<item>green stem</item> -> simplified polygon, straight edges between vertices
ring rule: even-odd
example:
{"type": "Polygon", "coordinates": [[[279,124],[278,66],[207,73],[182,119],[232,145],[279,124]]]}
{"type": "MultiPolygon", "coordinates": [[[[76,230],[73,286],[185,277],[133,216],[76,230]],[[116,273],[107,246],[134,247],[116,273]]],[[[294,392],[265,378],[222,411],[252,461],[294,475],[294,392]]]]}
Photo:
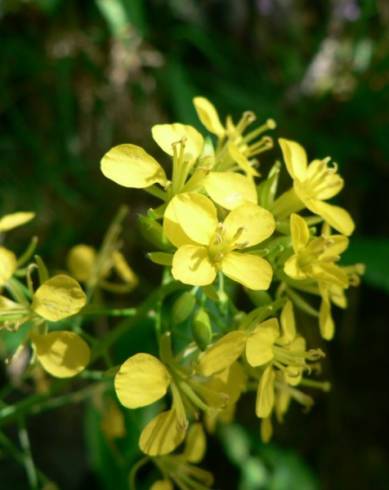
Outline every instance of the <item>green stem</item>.
{"type": "Polygon", "coordinates": [[[87,305],[78,315],[87,316],[98,316],[121,317],[132,317],[136,315],[137,309],[135,308],[107,308],[101,307],[97,305],[87,305]]]}
{"type": "Polygon", "coordinates": [[[31,489],[36,490],[38,489],[38,477],[36,468],[33,459],[32,455],[30,442],[27,430],[23,419],[21,419],[19,423],[19,438],[20,444],[23,450],[24,455],[23,456],[24,464],[30,486],[31,489]]]}
{"type": "Polygon", "coordinates": [[[162,299],[176,290],[185,288],[185,285],[177,282],[171,282],[171,283],[163,285],[151,294],[148,298],[137,310],[132,318],[128,318],[119,323],[114,329],[110,331],[96,348],[92,355],[92,362],[102,356],[104,352],[108,350],[122,335],[138,324],[140,319],[144,318],[162,299]]]}

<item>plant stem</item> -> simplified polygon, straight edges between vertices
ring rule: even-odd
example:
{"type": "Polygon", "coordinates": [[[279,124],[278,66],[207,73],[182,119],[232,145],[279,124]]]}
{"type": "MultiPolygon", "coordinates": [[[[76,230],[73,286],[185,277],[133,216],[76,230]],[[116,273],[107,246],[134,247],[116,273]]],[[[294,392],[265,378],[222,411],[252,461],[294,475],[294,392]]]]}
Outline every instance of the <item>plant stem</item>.
{"type": "Polygon", "coordinates": [[[30,486],[31,489],[36,490],[38,489],[38,477],[36,468],[33,459],[32,455],[30,442],[26,426],[24,421],[21,417],[19,424],[19,438],[20,444],[23,450],[23,459],[25,468],[30,486]]]}

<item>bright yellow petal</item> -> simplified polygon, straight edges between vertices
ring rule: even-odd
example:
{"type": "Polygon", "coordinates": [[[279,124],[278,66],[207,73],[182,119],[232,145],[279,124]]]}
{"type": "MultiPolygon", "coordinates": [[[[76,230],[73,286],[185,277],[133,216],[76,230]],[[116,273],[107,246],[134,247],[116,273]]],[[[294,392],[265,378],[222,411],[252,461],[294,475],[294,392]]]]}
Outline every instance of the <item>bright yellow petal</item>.
{"type": "Polygon", "coordinates": [[[333,318],[332,319],[331,306],[328,290],[326,288],[320,287],[320,292],[322,299],[319,314],[319,324],[321,336],[326,340],[332,340],[335,332],[335,324],[333,318]]]}
{"type": "Polygon", "coordinates": [[[49,321],[58,321],[77,313],[86,305],[86,296],[77,281],[69,276],[63,274],[59,274],[49,279],[42,284],[33,295],[32,310],[37,314],[49,321]]]}
{"type": "Polygon", "coordinates": [[[192,463],[199,463],[203,458],[205,454],[206,448],[206,438],[203,427],[201,423],[194,423],[189,429],[188,431],[184,453],[185,460],[192,463]]]}
{"type": "Polygon", "coordinates": [[[279,141],[283,155],[284,160],[288,171],[290,175],[293,179],[304,180],[306,175],[308,161],[306,152],[304,148],[298,143],[287,139],[280,138],[279,141]]]}
{"type": "Polygon", "coordinates": [[[222,262],[222,272],[231,279],[241,284],[249,289],[258,290],[267,290],[270,286],[273,273],[272,268],[269,262],[262,258],[254,255],[231,252],[225,256],[222,262]]]}
{"type": "Polygon", "coordinates": [[[256,400],[256,415],[260,418],[265,418],[269,417],[272,411],[274,404],[274,390],[275,374],[271,365],[269,365],[262,374],[258,387],[257,395],[256,400]]]}
{"type": "Polygon", "coordinates": [[[122,405],[132,409],[148,405],[162,398],[166,393],[171,380],[170,375],[165,366],[155,357],[146,353],[140,353],[131,357],[123,363],[115,376],[114,384],[116,393],[122,405]]]}
{"type": "Polygon", "coordinates": [[[239,149],[233,142],[229,142],[227,146],[228,152],[231,157],[246,174],[248,176],[254,177],[260,175],[256,170],[250,163],[248,159],[239,149]]]}
{"type": "Polygon", "coordinates": [[[0,247],[0,287],[4,285],[13,275],[17,268],[17,259],[14,253],[4,247],[0,247]]]}
{"type": "Polygon", "coordinates": [[[92,274],[96,261],[97,256],[96,252],[94,248],[90,246],[82,244],[80,244],[73,247],[68,254],[67,263],[68,268],[73,277],[79,281],[84,282],[88,281],[92,274]]]}
{"type": "Polygon", "coordinates": [[[344,181],[342,177],[334,171],[336,169],[328,170],[328,162],[324,160],[313,160],[308,167],[306,175],[306,182],[301,183],[302,188],[302,192],[304,192],[303,186],[306,185],[309,190],[310,181],[315,183],[311,189],[310,189],[316,199],[321,200],[327,200],[337,195],[342,189],[344,185],[344,181]]]}
{"type": "Polygon", "coordinates": [[[192,126],[178,123],[172,124],[157,124],[152,127],[152,135],[154,140],[161,148],[164,152],[171,156],[174,156],[174,144],[183,141],[185,145],[184,150],[184,155],[186,160],[194,161],[199,157],[202,152],[204,144],[203,136],[192,126]]]}
{"type": "Polygon", "coordinates": [[[300,250],[306,246],[309,241],[310,235],[309,228],[306,222],[302,217],[297,214],[293,213],[290,217],[290,226],[292,242],[293,248],[296,253],[300,250]]]}
{"type": "Polygon", "coordinates": [[[30,221],[35,217],[35,213],[31,212],[18,212],[10,214],[4,215],[0,220],[0,232],[4,232],[22,225],[30,221]]]}
{"type": "Polygon", "coordinates": [[[101,169],[104,176],[122,186],[130,188],[145,188],[157,183],[164,185],[166,184],[166,176],[164,171],[158,162],[141,147],[131,144],[125,144],[114,147],[105,154],[101,161],[101,169]]]}
{"type": "MultiPolygon", "coordinates": [[[[194,193],[182,193],[175,196],[168,205],[165,215],[170,213],[175,216],[178,224],[189,238],[195,242],[204,245],[208,245],[215,232],[218,225],[217,211],[211,200],[205,196],[201,194],[193,192],[194,193]]],[[[166,236],[170,239],[169,235],[166,236]]]]}
{"type": "Polygon", "coordinates": [[[225,131],[223,126],[220,120],[217,112],[215,108],[211,102],[207,99],[203,97],[194,97],[193,101],[195,109],[200,120],[206,129],[220,138],[223,138],[225,131]]]}
{"type": "Polygon", "coordinates": [[[284,265],[284,271],[288,276],[298,280],[301,280],[307,278],[307,276],[300,268],[297,255],[293,255],[287,259],[284,265]]]}
{"type": "Polygon", "coordinates": [[[275,221],[271,212],[255,204],[249,203],[240,206],[230,212],[224,221],[223,226],[226,238],[228,240],[234,241],[238,245],[245,248],[255,245],[263,241],[272,235],[275,229],[275,221]]]}
{"type": "Polygon", "coordinates": [[[225,335],[202,354],[200,355],[199,362],[199,370],[203,375],[208,376],[223,371],[234,363],[240,356],[244,348],[246,340],[246,334],[241,331],[233,331],[225,335]]]}
{"type": "Polygon", "coordinates": [[[282,335],[277,342],[281,344],[289,344],[296,336],[295,318],[293,308],[292,302],[288,300],[285,304],[281,312],[280,319],[281,325],[282,335]]]}
{"type": "Polygon", "coordinates": [[[140,449],[146,454],[150,456],[156,456],[168,454],[178,447],[183,441],[186,435],[187,425],[182,424],[177,417],[174,409],[172,409],[161,413],[151,420],[142,431],[139,442],[140,449]]]}
{"type": "Polygon", "coordinates": [[[209,261],[207,248],[195,245],[184,245],[177,250],[173,257],[172,270],[172,274],[175,279],[180,281],[185,284],[196,286],[205,286],[211,284],[215,279],[217,271],[211,262],[209,261]]]}
{"type": "Polygon", "coordinates": [[[234,362],[230,367],[219,373],[215,376],[219,379],[225,384],[225,390],[229,397],[228,404],[232,404],[236,403],[243,391],[245,390],[247,382],[247,376],[244,370],[239,362],[234,362]]]}
{"type": "Polygon", "coordinates": [[[332,235],[328,237],[328,243],[324,252],[320,256],[321,261],[325,258],[333,258],[336,260],[347,248],[349,244],[349,240],[346,236],[340,235],[332,235]]]}
{"type": "Polygon", "coordinates": [[[204,187],[207,193],[211,198],[215,202],[226,209],[230,210],[234,209],[243,204],[248,202],[256,204],[257,202],[257,194],[255,185],[252,179],[240,174],[232,172],[212,172],[204,179],[204,187]]]}
{"type": "Polygon", "coordinates": [[[83,371],[90,361],[90,351],[89,347],[83,339],[78,335],[72,332],[66,331],[55,331],[44,335],[34,336],[33,340],[36,350],[36,354],[39,361],[45,370],[52,375],[59,378],[63,378],[72,377],[83,371]]]}
{"type": "Polygon", "coordinates": [[[176,211],[175,198],[173,198],[168,205],[164,213],[163,226],[163,232],[166,237],[174,246],[179,247],[183,245],[192,244],[196,244],[189,237],[185,232],[179,223],[177,213],[176,211]]]}
{"type": "Polygon", "coordinates": [[[353,233],[355,226],[352,218],[350,214],[344,209],[338,206],[333,205],[328,203],[317,200],[306,200],[305,204],[308,209],[314,213],[320,216],[333,228],[339,232],[347,236],[351,235],[353,233]]]}
{"type": "Polygon", "coordinates": [[[273,350],[273,346],[276,340],[279,336],[279,326],[277,318],[271,318],[259,324],[247,339],[246,348],[246,357],[249,364],[253,367],[261,366],[271,361],[274,357],[273,350]]]}

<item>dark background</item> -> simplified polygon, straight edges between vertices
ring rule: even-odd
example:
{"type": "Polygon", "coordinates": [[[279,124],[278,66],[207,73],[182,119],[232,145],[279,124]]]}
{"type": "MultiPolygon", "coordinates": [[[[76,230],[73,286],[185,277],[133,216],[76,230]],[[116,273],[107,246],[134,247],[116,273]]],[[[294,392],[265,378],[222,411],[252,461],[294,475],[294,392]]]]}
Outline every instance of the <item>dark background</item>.
{"type": "MultiPolygon", "coordinates": [[[[389,487],[388,432],[389,326],[387,320],[389,281],[388,159],[389,155],[388,113],[389,101],[389,1],[370,0],[299,1],[295,0],[218,1],[138,0],[32,0],[28,1],[9,0],[0,3],[0,214],[28,208],[37,212],[36,222],[13,234],[9,241],[18,251],[33,232],[40,237],[40,253],[52,267],[64,267],[64,256],[71,246],[80,242],[98,245],[108,224],[121,202],[131,206],[131,216],[126,222],[126,252],[144,283],[126,304],[147,294],[149,281],[157,283],[159,271],[144,260],[145,245],[136,226],[136,214],[152,202],[140,192],[123,189],[104,178],[98,169],[101,156],[113,145],[131,141],[160,156],[149,134],[152,123],[179,121],[198,125],[191,99],[197,94],[209,97],[224,115],[230,113],[236,118],[243,110],[252,109],[261,121],[271,116],[279,123],[275,134],[302,142],[311,156],[333,156],[347,182],[339,202],[352,212],[358,227],[344,261],[368,264],[362,287],[351,291],[349,310],[337,315],[338,335],[327,347],[326,375],[334,387],[328,395],[318,395],[314,409],[306,416],[294,405],[283,426],[277,426],[273,443],[268,448],[259,443],[257,422],[251,413],[253,400],[242,400],[239,417],[256,437],[236,426],[212,439],[206,465],[215,471],[218,489],[384,489],[389,487]]],[[[98,429],[94,412],[74,406],[33,418],[29,423],[34,456],[39,467],[63,489],[125,488],[129,465],[118,469],[109,448],[94,434],[98,429]]],[[[4,457],[0,460],[1,488],[27,488],[23,469],[4,457]]],[[[137,460],[136,435],[124,443],[127,462],[137,460]]],[[[267,157],[269,162],[280,155],[277,148],[267,157]]]]}

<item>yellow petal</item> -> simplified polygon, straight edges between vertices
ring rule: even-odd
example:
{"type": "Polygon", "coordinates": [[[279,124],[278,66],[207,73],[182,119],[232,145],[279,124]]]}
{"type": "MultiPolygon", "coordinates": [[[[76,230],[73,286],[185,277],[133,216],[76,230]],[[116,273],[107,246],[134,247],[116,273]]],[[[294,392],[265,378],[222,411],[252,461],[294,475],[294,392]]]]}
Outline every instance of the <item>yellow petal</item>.
{"type": "Polygon", "coordinates": [[[297,255],[293,255],[287,259],[284,265],[284,272],[289,276],[295,279],[302,280],[300,279],[305,279],[307,276],[300,268],[297,255]]]}
{"type": "Polygon", "coordinates": [[[177,250],[173,257],[172,270],[172,274],[175,279],[180,281],[185,284],[196,286],[205,286],[210,284],[215,280],[216,274],[216,270],[212,263],[209,261],[207,248],[195,245],[184,245],[177,250]]]}
{"type": "Polygon", "coordinates": [[[122,405],[132,409],[148,405],[162,398],[166,393],[171,380],[170,375],[165,366],[155,357],[146,353],[140,353],[131,357],[123,363],[115,376],[114,384],[116,393],[122,405]]]}
{"type": "MultiPolygon", "coordinates": [[[[172,199],[167,208],[165,214],[165,221],[168,216],[171,221],[176,220],[176,222],[187,236],[196,243],[204,245],[208,245],[215,232],[218,225],[217,211],[214,205],[210,199],[203,195],[198,193],[193,192],[191,193],[182,193],[177,195],[172,199]]],[[[174,243],[176,237],[171,236],[171,229],[165,229],[168,239],[174,243]]]]}
{"type": "Polygon", "coordinates": [[[118,251],[114,251],[112,255],[114,266],[118,274],[123,281],[128,284],[134,287],[138,284],[138,278],[126,260],[122,253],[118,251]]]}
{"type": "Polygon", "coordinates": [[[225,389],[229,397],[228,404],[233,404],[237,402],[240,396],[246,387],[247,380],[247,376],[244,370],[239,362],[234,362],[231,366],[215,376],[222,381],[225,385],[225,389]]]}
{"type": "Polygon", "coordinates": [[[55,331],[44,335],[34,336],[33,340],[36,350],[36,354],[39,361],[45,370],[52,375],[59,378],[73,377],[85,369],[90,360],[90,351],[89,347],[83,339],[78,335],[72,332],[66,331],[55,331]]]}
{"type": "Polygon", "coordinates": [[[240,174],[232,172],[212,172],[204,179],[204,187],[207,193],[211,198],[215,202],[226,209],[230,210],[234,209],[243,204],[249,202],[256,204],[257,202],[257,192],[253,180],[250,178],[240,174]]]}
{"type": "Polygon", "coordinates": [[[78,281],[85,282],[91,277],[96,261],[96,252],[94,248],[90,246],[82,244],[80,244],[73,247],[70,251],[68,255],[67,261],[67,265],[70,272],[78,281]]]}
{"type": "Polygon", "coordinates": [[[245,353],[248,363],[253,367],[261,366],[272,360],[274,356],[273,351],[273,346],[276,340],[279,336],[279,329],[278,320],[275,318],[271,318],[259,324],[254,330],[247,340],[245,353]]]}
{"type": "Polygon", "coordinates": [[[292,242],[293,248],[296,253],[300,250],[306,246],[309,241],[310,235],[309,228],[306,222],[302,217],[297,214],[293,213],[290,217],[290,226],[292,242]]]}
{"type": "Polygon", "coordinates": [[[13,275],[17,268],[17,259],[14,253],[4,247],[0,247],[0,287],[4,285],[13,275]]]}
{"type": "Polygon", "coordinates": [[[271,365],[269,365],[264,371],[261,377],[258,387],[256,402],[256,415],[260,418],[265,418],[269,417],[272,411],[274,404],[274,388],[275,374],[271,365]]]}
{"type": "Polygon", "coordinates": [[[324,252],[320,256],[321,261],[325,258],[333,258],[336,260],[347,248],[349,244],[349,240],[346,236],[340,235],[329,235],[328,238],[328,243],[324,252]]]}
{"type": "Polygon", "coordinates": [[[146,454],[150,456],[156,456],[168,454],[178,447],[182,443],[186,436],[187,424],[183,425],[177,417],[174,409],[172,409],[161,413],[151,420],[142,431],[139,442],[140,449],[146,454]]]}
{"type": "MultiPolygon", "coordinates": [[[[313,160],[308,167],[306,176],[307,182],[300,185],[303,187],[305,185],[309,186],[309,181],[314,181],[315,185],[311,189],[315,198],[319,200],[327,200],[337,195],[342,189],[344,185],[344,181],[341,176],[333,171],[327,172],[322,172],[328,169],[328,163],[324,160],[313,160]]],[[[302,187],[302,193],[304,190],[302,187]]]]}
{"type": "Polygon", "coordinates": [[[203,458],[205,454],[206,448],[206,438],[203,427],[201,423],[195,423],[189,428],[184,452],[184,456],[187,462],[196,463],[200,462],[203,458]]]}
{"type": "Polygon", "coordinates": [[[153,483],[153,484],[150,488],[150,490],[174,490],[173,484],[172,484],[170,480],[160,480],[153,483]]]}
{"type": "Polygon", "coordinates": [[[344,209],[338,206],[333,205],[328,203],[317,200],[311,199],[304,202],[307,208],[314,213],[320,216],[333,228],[339,232],[347,236],[351,235],[353,233],[355,226],[352,218],[350,214],[344,209]]]}
{"type": "Polygon", "coordinates": [[[231,252],[225,256],[222,262],[222,272],[231,279],[241,284],[249,289],[258,290],[266,290],[269,288],[272,278],[273,272],[270,263],[260,257],[249,254],[244,254],[235,252],[231,252]]]}
{"type": "Polygon", "coordinates": [[[250,203],[246,203],[234,209],[229,213],[224,221],[223,226],[225,233],[226,239],[233,241],[238,245],[245,248],[255,245],[263,241],[272,235],[275,229],[275,221],[271,212],[255,204],[250,203]]]}
{"type": "Polygon", "coordinates": [[[202,152],[204,144],[203,136],[192,126],[178,123],[172,124],[157,124],[152,127],[152,135],[154,140],[164,152],[171,156],[175,155],[173,147],[175,143],[182,141],[184,142],[184,156],[186,160],[194,161],[199,157],[202,152]]]}
{"type": "Polygon", "coordinates": [[[86,296],[77,281],[69,276],[63,274],[59,274],[49,279],[42,284],[33,295],[32,310],[37,314],[49,321],[58,321],[78,313],[86,303],[86,296]]]}
{"type": "Polygon", "coordinates": [[[246,340],[246,334],[241,331],[233,331],[225,335],[202,354],[199,359],[199,370],[203,375],[208,376],[223,371],[234,363],[240,356],[244,348],[246,340]]]}
{"type": "Polygon", "coordinates": [[[164,185],[166,184],[166,176],[164,171],[158,162],[141,147],[131,144],[122,144],[114,147],[106,153],[101,161],[101,169],[104,176],[122,186],[130,188],[145,188],[157,183],[164,185]]]}
{"type": "Polygon", "coordinates": [[[239,149],[233,142],[229,142],[227,146],[228,152],[231,157],[246,174],[248,176],[254,177],[260,175],[256,170],[250,163],[248,159],[239,149]]]}
{"type": "Polygon", "coordinates": [[[183,245],[191,244],[195,244],[184,231],[178,221],[176,210],[175,201],[174,203],[175,198],[174,197],[165,210],[164,214],[163,225],[163,232],[165,236],[174,246],[179,247],[183,245]]]}
{"type": "Polygon", "coordinates": [[[294,315],[292,302],[288,300],[285,304],[281,312],[280,319],[281,323],[282,335],[278,340],[278,343],[283,344],[287,344],[291,342],[296,336],[295,318],[294,315]]]}
{"type": "Polygon", "coordinates": [[[326,340],[332,340],[335,332],[335,326],[334,321],[332,317],[331,310],[331,304],[329,298],[329,294],[327,288],[319,287],[320,292],[322,299],[319,314],[319,324],[321,336],[326,340]]]}
{"type": "Polygon", "coordinates": [[[220,121],[218,114],[215,108],[211,102],[207,99],[203,97],[194,97],[193,101],[195,109],[200,120],[206,129],[220,138],[223,138],[225,131],[223,126],[220,121]]]}
{"type": "Polygon", "coordinates": [[[4,215],[0,220],[0,232],[4,232],[22,225],[30,221],[35,217],[35,213],[31,212],[18,212],[10,214],[4,215]]]}
{"type": "Polygon", "coordinates": [[[307,155],[305,150],[299,143],[286,139],[280,138],[279,141],[283,155],[284,160],[288,171],[291,177],[294,179],[304,180],[307,170],[307,162],[308,164],[307,155]]]}

